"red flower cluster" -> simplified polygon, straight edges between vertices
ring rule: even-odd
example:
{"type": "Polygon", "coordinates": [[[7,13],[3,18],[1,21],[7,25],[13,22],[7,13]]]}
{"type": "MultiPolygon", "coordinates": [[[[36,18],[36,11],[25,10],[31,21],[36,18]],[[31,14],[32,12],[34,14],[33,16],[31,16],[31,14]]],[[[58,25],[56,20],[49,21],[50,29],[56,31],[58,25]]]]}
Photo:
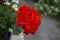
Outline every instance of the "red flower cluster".
{"type": "Polygon", "coordinates": [[[19,25],[23,25],[23,29],[25,30],[24,33],[27,34],[32,33],[30,34],[35,34],[36,31],[41,23],[41,19],[40,21],[41,17],[41,15],[35,10],[33,9],[35,8],[30,8],[29,6],[26,5],[22,6],[17,10],[18,14],[17,19],[18,17],[17,23],[16,21],[17,25],[21,26],[19,25]]]}

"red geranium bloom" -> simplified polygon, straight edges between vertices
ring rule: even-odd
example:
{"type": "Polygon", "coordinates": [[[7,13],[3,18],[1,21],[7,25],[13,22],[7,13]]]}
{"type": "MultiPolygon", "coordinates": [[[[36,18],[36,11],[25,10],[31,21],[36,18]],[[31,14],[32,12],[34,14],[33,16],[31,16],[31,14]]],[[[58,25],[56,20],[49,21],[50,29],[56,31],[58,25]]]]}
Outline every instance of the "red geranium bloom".
{"type": "Polygon", "coordinates": [[[17,25],[21,26],[19,25],[23,25],[23,29],[25,30],[24,33],[27,34],[32,33],[30,34],[35,34],[36,30],[38,29],[40,24],[41,24],[41,20],[39,19],[41,19],[41,15],[35,10],[33,9],[35,8],[32,8],[26,5],[23,6],[22,6],[17,10],[18,14],[17,19],[18,17],[17,23],[16,21],[17,25]]]}

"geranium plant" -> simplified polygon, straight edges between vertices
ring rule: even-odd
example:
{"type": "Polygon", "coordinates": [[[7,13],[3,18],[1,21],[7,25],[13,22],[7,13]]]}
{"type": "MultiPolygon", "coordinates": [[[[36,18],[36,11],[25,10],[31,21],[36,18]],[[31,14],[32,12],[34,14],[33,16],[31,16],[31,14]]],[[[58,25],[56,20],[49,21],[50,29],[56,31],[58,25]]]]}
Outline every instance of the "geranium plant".
{"type": "MultiPolygon", "coordinates": [[[[3,40],[3,33],[4,35],[6,31],[7,32],[9,29],[10,27],[12,29],[14,34],[18,34],[21,33],[22,29],[24,29],[24,33],[27,34],[32,33],[30,34],[35,34],[35,33],[39,27],[40,23],[41,25],[41,21],[40,18],[41,20],[41,15],[35,10],[33,9],[35,8],[32,8],[26,5],[24,5],[20,7],[20,5],[18,8],[19,2],[19,0],[18,1],[18,2],[14,0],[5,0],[7,1],[3,0],[3,2],[1,3],[0,1],[0,40],[3,40]]],[[[1,0],[1,1],[2,1],[2,0],[1,0]]]]}
{"type": "MultiPolygon", "coordinates": [[[[14,34],[18,34],[18,31],[15,32],[15,30],[18,30],[16,29],[15,22],[16,22],[17,18],[16,16],[17,16],[17,12],[15,11],[17,9],[16,6],[18,6],[19,4],[18,0],[16,1],[15,0],[0,0],[0,40],[3,40],[4,39],[3,37],[4,37],[5,33],[8,32],[9,28],[13,29],[14,32],[14,34]],[[14,8],[15,7],[15,8],[14,8]]],[[[19,32],[21,32],[21,28],[19,28],[19,32]]]]}
{"type": "Polygon", "coordinates": [[[35,8],[32,8],[26,5],[22,6],[17,10],[18,14],[17,19],[18,17],[17,23],[16,21],[17,25],[21,26],[19,25],[22,25],[22,28],[25,30],[24,33],[29,34],[29,33],[34,34],[35,34],[36,31],[41,23],[41,19],[40,21],[41,15],[35,10],[33,9],[35,8]]]}

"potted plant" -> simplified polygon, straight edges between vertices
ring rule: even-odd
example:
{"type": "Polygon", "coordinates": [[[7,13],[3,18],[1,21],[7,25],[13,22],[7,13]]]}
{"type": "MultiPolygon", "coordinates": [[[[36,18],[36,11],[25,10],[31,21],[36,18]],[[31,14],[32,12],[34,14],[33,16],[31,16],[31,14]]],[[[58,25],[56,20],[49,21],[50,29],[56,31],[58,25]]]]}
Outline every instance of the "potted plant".
{"type": "MultiPolygon", "coordinates": [[[[21,33],[21,30],[24,29],[24,33],[27,34],[31,34],[29,33],[34,34],[35,34],[35,33],[39,27],[41,23],[41,19],[40,21],[41,17],[41,15],[35,10],[33,9],[35,8],[32,8],[26,5],[24,5],[18,8],[17,6],[20,4],[18,4],[19,0],[18,2],[15,0],[6,0],[8,1],[3,1],[3,3],[0,3],[0,40],[9,40],[11,33],[10,31],[9,33],[9,29],[10,27],[13,31],[13,34],[19,35],[17,34],[21,33]],[[19,28],[19,26],[20,26],[20,27],[19,28]]],[[[1,0],[1,1],[2,1],[3,0],[1,0]]]]}
{"type": "MultiPolygon", "coordinates": [[[[19,4],[14,1],[10,0],[0,0],[0,40],[9,40],[11,33],[9,30],[9,28],[13,29],[14,31],[16,28],[15,24],[17,13],[14,9],[13,7],[16,3],[17,6],[19,4]],[[14,28],[14,26],[15,26],[15,27],[14,28]]],[[[19,31],[21,31],[20,28],[19,31]]],[[[16,33],[15,32],[15,34],[16,34],[16,33]]]]}

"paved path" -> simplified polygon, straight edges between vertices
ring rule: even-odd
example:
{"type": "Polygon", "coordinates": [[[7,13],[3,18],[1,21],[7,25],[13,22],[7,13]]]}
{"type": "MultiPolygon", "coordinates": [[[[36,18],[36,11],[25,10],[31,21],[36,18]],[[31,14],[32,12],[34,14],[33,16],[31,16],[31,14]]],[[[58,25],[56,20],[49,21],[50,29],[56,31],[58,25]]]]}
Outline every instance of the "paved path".
{"type": "Polygon", "coordinates": [[[60,38],[60,29],[57,28],[57,24],[56,21],[53,20],[47,17],[43,16],[42,19],[42,23],[36,34],[32,36],[33,35],[25,35],[25,40],[58,40],[55,38],[60,38]]]}

